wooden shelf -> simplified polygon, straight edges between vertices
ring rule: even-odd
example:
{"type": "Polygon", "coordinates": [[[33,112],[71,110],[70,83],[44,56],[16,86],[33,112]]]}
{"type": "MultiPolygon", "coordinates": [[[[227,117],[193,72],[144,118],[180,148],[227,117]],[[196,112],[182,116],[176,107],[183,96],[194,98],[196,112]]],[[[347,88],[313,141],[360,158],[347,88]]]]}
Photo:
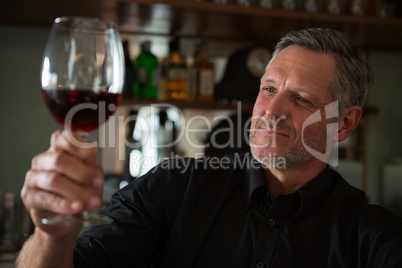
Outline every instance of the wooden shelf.
{"type": "Polygon", "coordinates": [[[119,27],[124,34],[166,37],[177,36],[182,37],[185,53],[192,53],[192,44],[185,44],[190,39],[208,39],[212,56],[228,56],[240,47],[254,44],[272,46],[284,35],[290,31],[308,27],[317,27],[332,28],[348,34],[360,46],[367,49],[385,49],[402,50],[402,18],[380,18],[380,0],[373,0],[367,16],[359,16],[350,14],[336,15],[323,12],[315,13],[299,10],[288,10],[277,8],[270,9],[252,6],[246,7],[233,4],[219,4],[211,2],[199,2],[191,0],[120,0],[119,5],[119,27]]]}
{"type": "Polygon", "coordinates": [[[350,14],[343,14],[339,15],[322,12],[315,13],[299,10],[289,10],[277,8],[264,8],[256,6],[251,6],[247,7],[234,4],[222,4],[211,2],[200,2],[193,0],[119,0],[119,2],[153,5],[163,4],[175,8],[179,8],[189,10],[198,10],[203,11],[224,13],[266,16],[274,18],[280,18],[297,19],[321,21],[343,22],[350,23],[384,25],[391,25],[402,26],[402,19],[398,18],[383,18],[373,14],[366,15],[362,16],[350,14]]]}
{"type": "Polygon", "coordinates": [[[402,50],[402,18],[380,18],[380,12],[381,0],[370,0],[370,7],[366,16],[358,16],[349,14],[335,15],[323,12],[315,13],[299,10],[286,10],[278,8],[245,7],[234,4],[219,4],[211,2],[200,2],[193,0],[62,0],[55,1],[48,0],[6,0],[7,8],[0,8],[0,23],[49,27],[54,19],[59,16],[73,15],[86,16],[95,16],[116,22],[122,34],[138,39],[145,38],[159,38],[157,42],[167,44],[170,37],[177,36],[182,37],[185,53],[192,53],[194,42],[200,39],[205,39],[209,41],[211,56],[228,56],[236,50],[249,45],[265,45],[272,46],[285,34],[292,30],[310,27],[324,27],[331,28],[344,32],[353,38],[358,45],[368,49],[384,49],[402,50]]]}
{"type": "Polygon", "coordinates": [[[175,101],[162,101],[147,99],[124,99],[120,104],[120,106],[135,106],[158,105],[171,105],[176,107],[180,109],[201,109],[212,110],[210,109],[219,110],[235,110],[239,109],[243,111],[247,111],[251,112],[253,108],[254,103],[244,102],[197,102],[175,101]]]}

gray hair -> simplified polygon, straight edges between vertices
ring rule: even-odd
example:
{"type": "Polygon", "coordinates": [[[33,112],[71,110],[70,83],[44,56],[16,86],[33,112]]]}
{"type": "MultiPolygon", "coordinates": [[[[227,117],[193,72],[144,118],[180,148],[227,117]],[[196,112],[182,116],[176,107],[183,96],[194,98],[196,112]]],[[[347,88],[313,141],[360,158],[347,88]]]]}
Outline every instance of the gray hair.
{"type": "Polygon", "coordinates": [[[329,89],[335,100],[338,100],[340,112],[342,112],[344,108],[352,106],[363,106],[367,93],[374,81],[374,75],[368,57],[364,51],[356,46],[348,36],[340,32],[334,30],[321,28],[310,28],[291,32],[282,38],[277,44],[271,60],[282,50],[288,46],[295,45],[303,47],[318,53],[333,53],[335,60],[335,74],[332,81],[330,81],[329,89]]]}

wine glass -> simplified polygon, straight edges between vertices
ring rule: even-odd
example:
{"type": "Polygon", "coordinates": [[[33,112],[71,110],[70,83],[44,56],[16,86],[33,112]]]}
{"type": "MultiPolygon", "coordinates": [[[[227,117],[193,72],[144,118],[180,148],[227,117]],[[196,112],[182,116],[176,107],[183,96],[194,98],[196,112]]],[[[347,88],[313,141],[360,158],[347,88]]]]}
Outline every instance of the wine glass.
{"type": "MultiPolygon", "coordinates": [[[[44,53],[41,72],[42,96],[50,112],[56,121],[64,127],[67,134],[73,131],[85,136],[91,131],[96,129],[109,118],[111,114],[115,111],[120,100],[124,81],[124,59],[121,41],[118,31],[113,23],[94,18],[84,17],[61,17],[54,20],[44,53]]],[[[85,212],[79,215],[70,215],[60,214],[42,219],[43,224],[71,224],[78,223],[86,225],[95,225],[111,223],[111,219],[94,212],[85,212]]]]}

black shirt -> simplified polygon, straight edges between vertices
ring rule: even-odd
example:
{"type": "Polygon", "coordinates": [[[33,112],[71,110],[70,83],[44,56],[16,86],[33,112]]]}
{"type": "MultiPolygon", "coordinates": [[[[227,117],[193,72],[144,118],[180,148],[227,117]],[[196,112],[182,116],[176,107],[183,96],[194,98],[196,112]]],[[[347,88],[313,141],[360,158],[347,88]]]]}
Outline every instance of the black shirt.
{"type": "Polygon", "coordinates": [[[364,193],[348,184],[339,174],[327,167],[321,174],[292,194],[281,195],[274,199],[267,185],[261,165],[251,157],[236,157],[229,160],[177,158],[165,161],[146,174],[115,194],[110,206],[102,212],[115,220],[112,225],[94,227],[78,238],[74,258],[75,267],[260,267],[402,267],[402,220],[378,206],[368,204],[364,193]]]}

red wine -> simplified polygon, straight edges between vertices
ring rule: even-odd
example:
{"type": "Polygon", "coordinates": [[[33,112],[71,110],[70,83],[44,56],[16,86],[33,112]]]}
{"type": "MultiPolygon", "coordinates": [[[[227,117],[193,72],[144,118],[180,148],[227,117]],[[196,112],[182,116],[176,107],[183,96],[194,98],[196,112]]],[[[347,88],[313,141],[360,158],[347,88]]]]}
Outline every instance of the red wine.
{"type": "Polygon", "coordinates": [[[95,129],[108,120],[109,116],[115,111],[121,98],[120,94],[104,92],[100,92],[96,93],[90,90],[80,90],[58,89],[53,90],[42,90],[42,95],[49,110],[57,122],[62,125],[69,128],[74,131],[82,131],[89,132],[95,129]]]}

